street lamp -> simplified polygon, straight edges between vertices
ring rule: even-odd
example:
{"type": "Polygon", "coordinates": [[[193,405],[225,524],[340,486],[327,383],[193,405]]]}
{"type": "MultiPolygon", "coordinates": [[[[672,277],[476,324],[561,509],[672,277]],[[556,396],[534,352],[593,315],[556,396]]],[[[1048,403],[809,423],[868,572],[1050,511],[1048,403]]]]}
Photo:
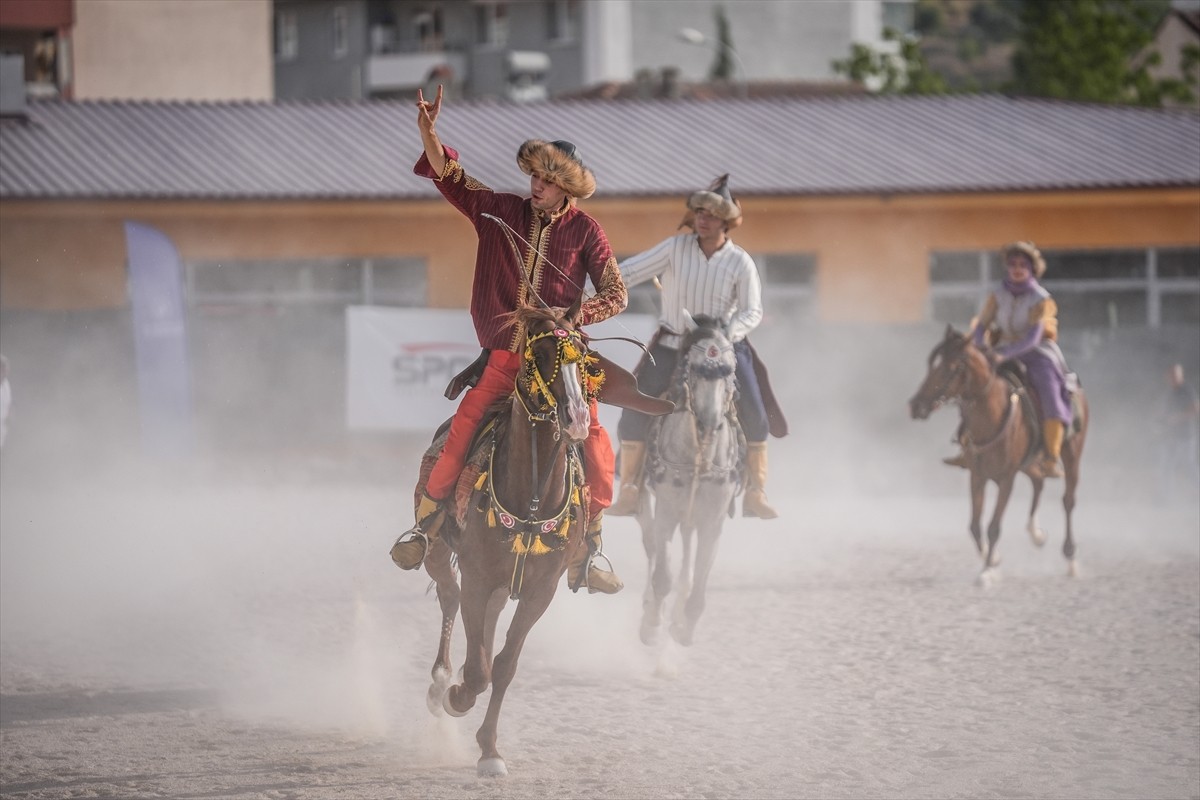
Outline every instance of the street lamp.
{"type": "Polygon", "coordinates": [[[745,96],[746,92],[745,82],[749,79],[745,65],[737,51],[728,43],[710,38],[697,29],[685,26],[677,31],[677,38],[685,43],[702,46],[711,46],[714,50],[722,48],[730,53],[734,58],[742,74],[743,84],[739,88],[739,93],[745,96]]]}

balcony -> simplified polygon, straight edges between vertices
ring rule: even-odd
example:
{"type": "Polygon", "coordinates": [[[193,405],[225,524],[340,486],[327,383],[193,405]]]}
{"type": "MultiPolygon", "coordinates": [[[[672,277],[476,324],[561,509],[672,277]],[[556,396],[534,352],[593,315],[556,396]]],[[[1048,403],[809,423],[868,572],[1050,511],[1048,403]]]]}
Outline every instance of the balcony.
{"type": "Polygon", "coordinates": [[[430,52],[390,53],[372,55],[367,58],[365,88],[368,94],[414,89],[423,86],[435,70],[448,67],[455,82],[465,80],[467,69],[467,61],[464,54],[450,51],[430,52]]]}

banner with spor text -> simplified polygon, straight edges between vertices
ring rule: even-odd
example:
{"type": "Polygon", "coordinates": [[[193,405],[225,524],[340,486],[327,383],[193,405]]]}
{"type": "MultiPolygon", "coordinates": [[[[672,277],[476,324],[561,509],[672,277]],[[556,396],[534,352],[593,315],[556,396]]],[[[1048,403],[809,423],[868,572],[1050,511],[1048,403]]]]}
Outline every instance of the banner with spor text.
{"type": "MultiPolygon", "coordinates": [[[[471,363],[481,351],[466,309],[422,309],[370,306],[350,306],[346,312],[347,350],[346,425],[351,430],[398,430],[431,431],[453,414],[459,402],[447,400],[443,394],[451,378],[471,363]]],[[[657,324],[653,316],[642,314],[623,314],[586,329],[590,337],[622,336],[648,342],[657,324]]],[[[643,352],[636,346],[626,342],[597,342],[597,348],[609,359],[632,371],[643,352]]],[[[600,405],[601,421],[614,437],[620,409],[600,405]]]]}

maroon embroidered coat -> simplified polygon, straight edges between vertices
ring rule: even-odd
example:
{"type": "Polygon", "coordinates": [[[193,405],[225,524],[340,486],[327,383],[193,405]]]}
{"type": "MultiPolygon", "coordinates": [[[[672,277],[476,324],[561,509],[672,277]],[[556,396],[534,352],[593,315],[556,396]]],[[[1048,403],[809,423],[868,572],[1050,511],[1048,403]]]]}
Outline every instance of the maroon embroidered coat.
{"type": "Polygon", "coordinates": [[[502,316],[527,300],[528,289],[516,271],[515,256],[501,225],[480,215],[488,213],[506,221],[542,254],[540,258],[519,240],[513,237],[522,259],[521,265],[539,295],[550,306],[569,307],[579,296],[589,276],[597,293],[582,304],[582,325],[596,323],[619,313],[627,305],[627,291],[604,230],[594,219],[571,204],[547,221],[533,210],[530,198],[494,191],[465,173],[453,148],[444,147],[447,161],[443,174],[437,176],[423,153],[414,168],[415,174],[432,179],[445,197],[471,221],[479,237],[470,309],[481,347],[517,352],[525,333],[507,324],[502,316]]]}

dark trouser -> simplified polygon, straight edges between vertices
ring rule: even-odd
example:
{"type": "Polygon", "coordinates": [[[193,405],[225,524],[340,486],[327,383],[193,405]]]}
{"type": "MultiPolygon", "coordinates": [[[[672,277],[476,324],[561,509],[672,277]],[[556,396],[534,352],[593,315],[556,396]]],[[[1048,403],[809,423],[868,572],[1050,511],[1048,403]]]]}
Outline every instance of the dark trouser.
{"type": "MultiPolygon", "coordinates": [[[[766,442],[768,434],[768,420],[759,385],[753,369],[752,357],[748,344],[744,340],[734,344],[736,363],[735,375],[738,389],[736,404],[740,423],[749,443],[766,442]]],[[[679,358],[679,351],[656,343],[649,349],[655,360],[653,364],[647,359],[643,359],[636,371],[639,389],[645,394],[659,397],[668,387],[679,358]]],[[[648,415],[626,408],[622,413],[618,427],[619,438],[624,441],[644,441],[651,419],[648,415]]]]}

